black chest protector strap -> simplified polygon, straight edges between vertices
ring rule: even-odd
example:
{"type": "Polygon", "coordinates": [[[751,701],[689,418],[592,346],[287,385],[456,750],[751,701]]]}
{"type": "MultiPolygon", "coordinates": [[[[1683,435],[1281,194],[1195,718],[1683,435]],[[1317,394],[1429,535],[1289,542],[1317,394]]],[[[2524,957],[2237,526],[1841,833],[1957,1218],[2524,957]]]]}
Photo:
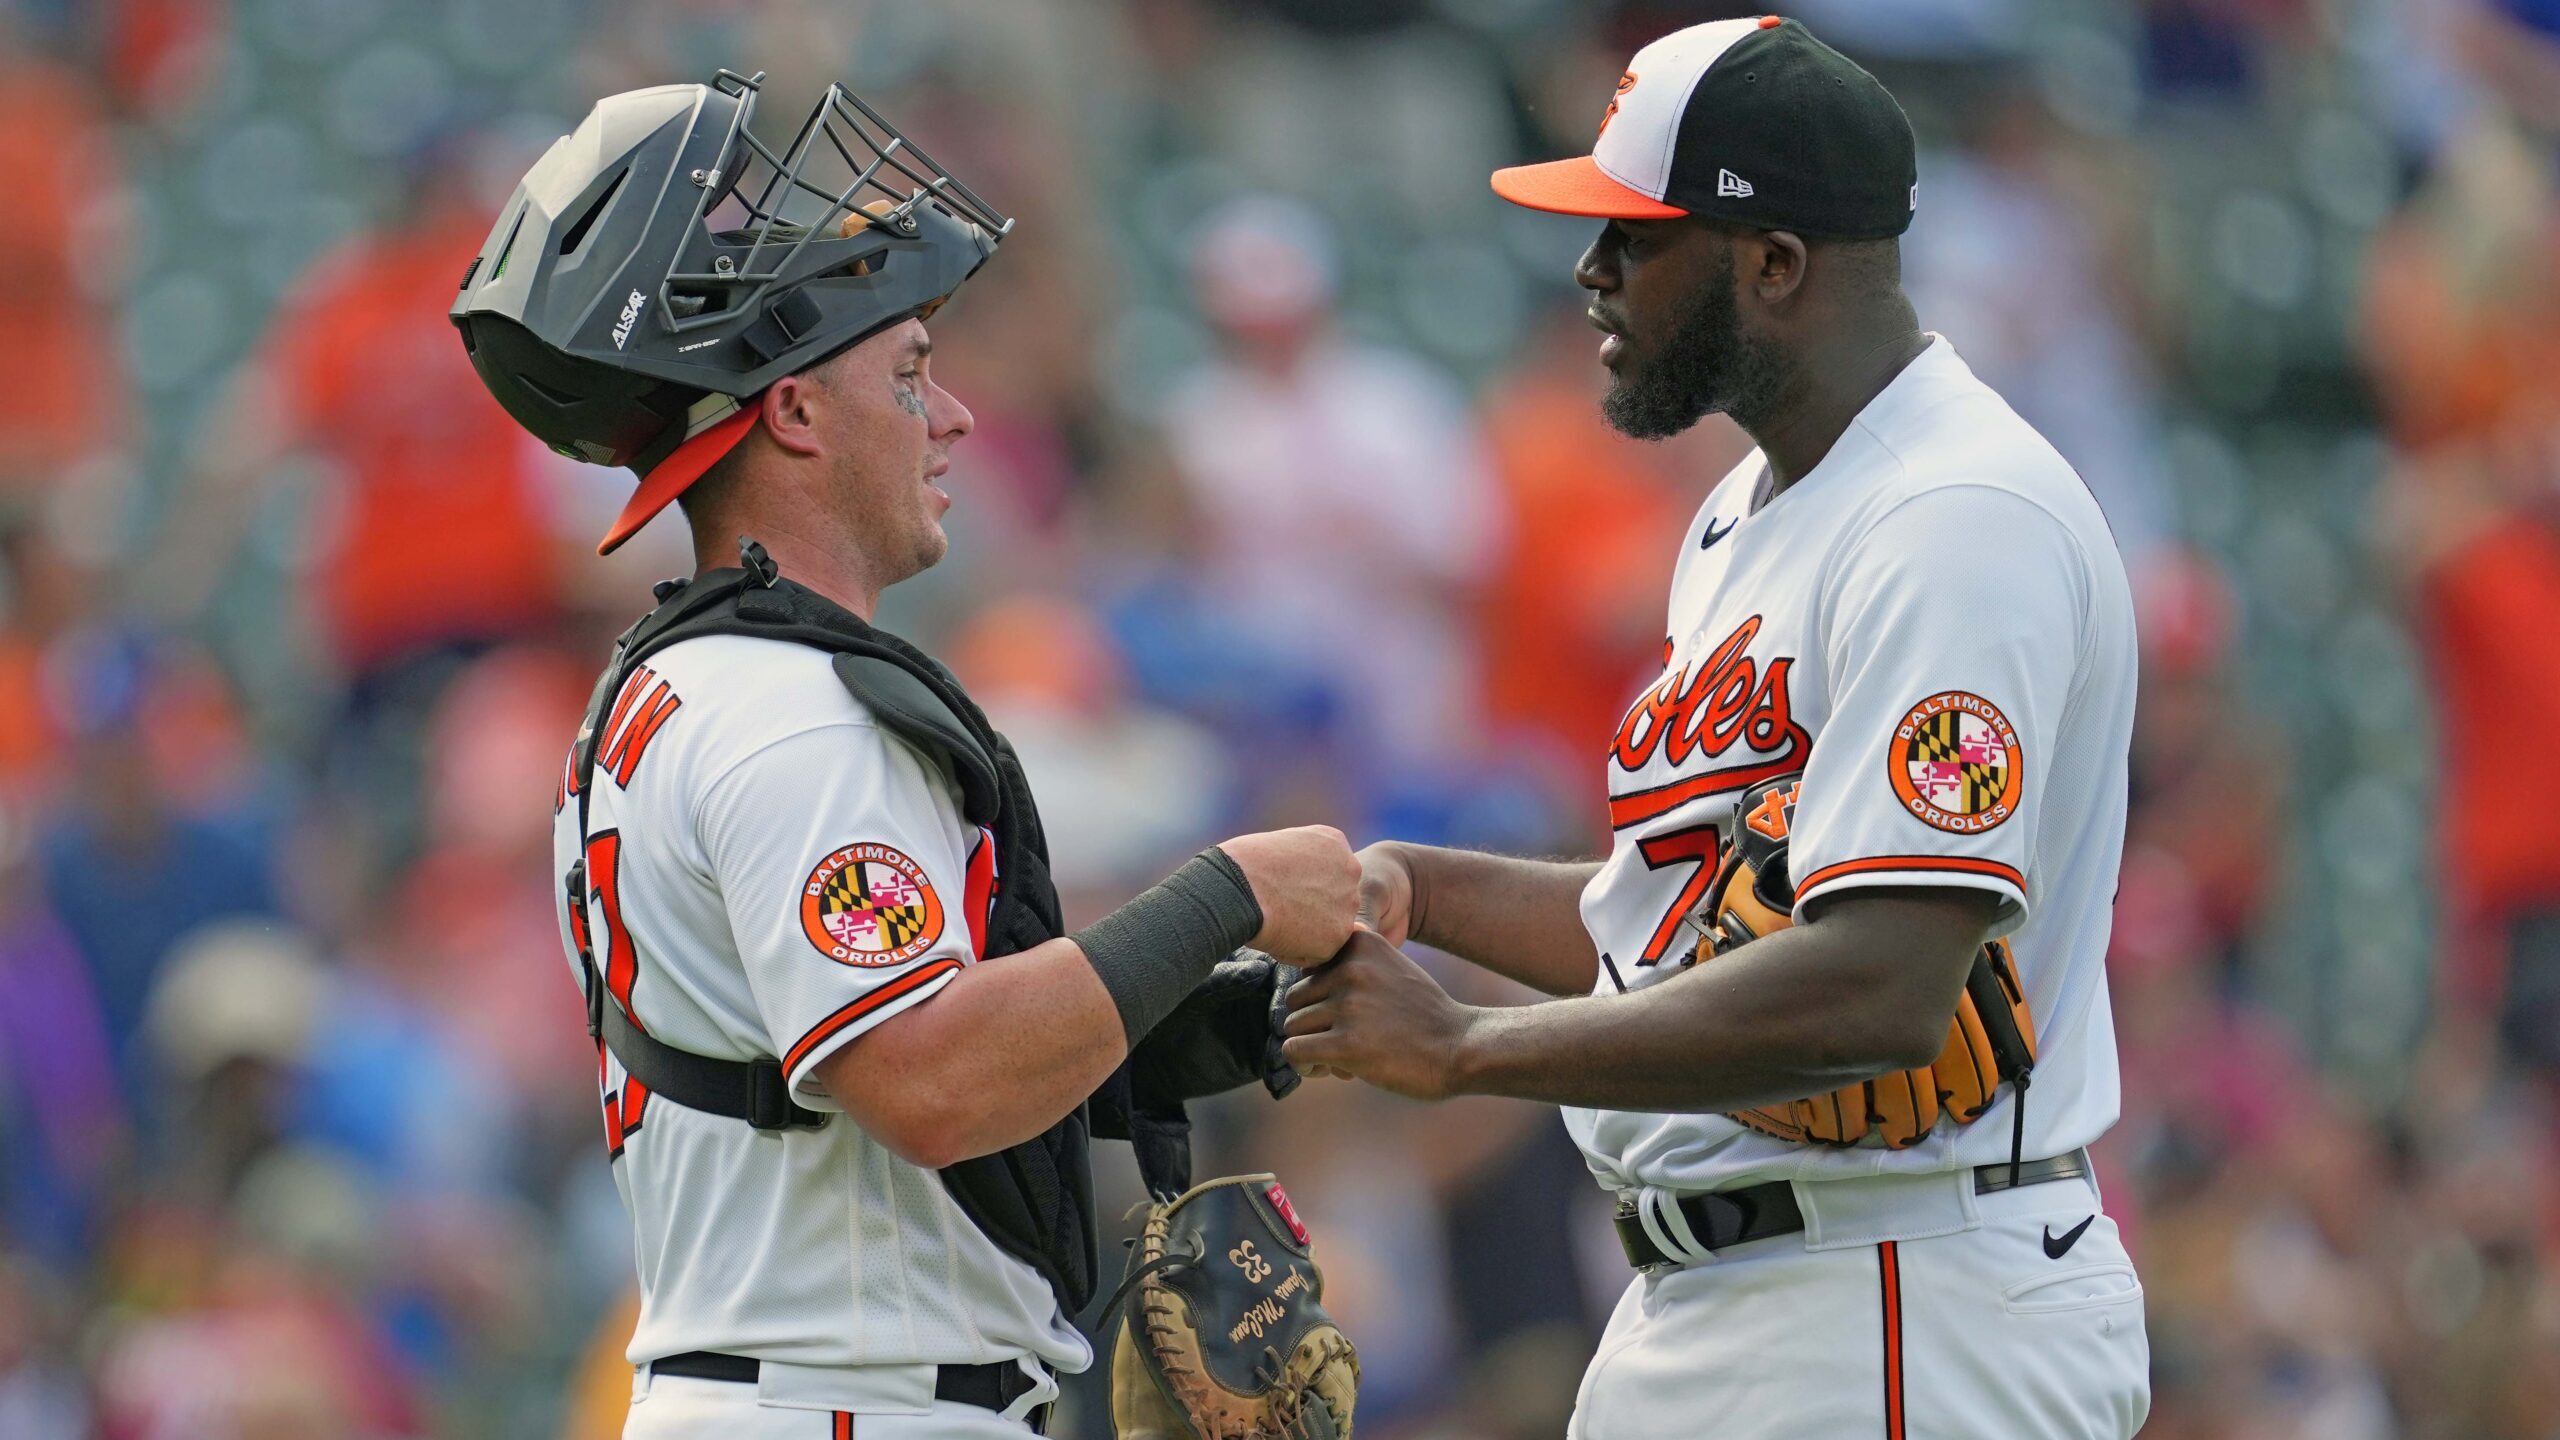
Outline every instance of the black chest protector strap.
{"type": "MultiPolygon", "coordinates": [[[[760,547],[742,544],[745,566],[659,587],[660,607],[623,634],[592,699],[573,756],[581,837],[606,717],[631,671],[650,655],[689,638],[722,633],[785,640],[830,652],[837,677],[879,724],[942,765],[960,792],[962,817],[993,837],[998,884],[986,929],[986,960],[1017,952],[1065,933],[1037,809],[1014,751],[948,672],[918,649],[780,576],[760,547]]],[[[1125,1064],[1096,1094],[1040,1137],[942,1169],[946,1189],[979,1228],[1008,1253],[1040,1270],[1071,1314],[1092,1299],[1099,1259],[1087,1139],[1093,1134],[1132,1140],[1148,1188],[1177,1193],[1189,1186],[1186,1116],[1135,1113],[1125,1064]]],[[[634,1078],[669,1101],[769,1129],[826,1124],[827,1116],[792,1102],[777,1059],[720,1060],[673,1048],[641,1031],[611,997],[591,953],[583,922],[586,881],[581,861],[570,874],[571,915],[586,979],[590,1028],[634,1078]]]]}
{"type": "Polygon", "coordinates": [[[718,596],[708,593],[690,595],[661,586],[662,606],[617,638],[614,655],[591,698],[573,750],[572,774],[582,854],[572,865],[565,885],[583,979],[589,1036],[604,1043],[626,1072],[655,1095],[694,1110],[743,1121],[758,1129],[815,1128],[826,1123],[826,1115],[793,1102],[778,1059],[769,1056],[743,1061],[706,1056],[666,1044],[642,1030],[611,996],[588,937],[585,908],[589,897],[584,849],[589,832],[587,811],[607,714],[634,668],[649,654],[665,647],[667,634],[681,629],[686,621],[717,607],[718,596]]]}

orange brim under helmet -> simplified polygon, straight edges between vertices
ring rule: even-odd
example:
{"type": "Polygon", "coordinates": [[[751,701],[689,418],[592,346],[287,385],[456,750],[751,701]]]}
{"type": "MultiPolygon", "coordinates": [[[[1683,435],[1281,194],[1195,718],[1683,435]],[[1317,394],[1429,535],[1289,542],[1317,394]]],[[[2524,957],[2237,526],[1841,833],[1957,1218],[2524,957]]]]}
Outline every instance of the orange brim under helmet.
{"type": "Polygon", "coordinates": [[[1491,187],[1500,198],[1525,207],[1560,214],[1626,219],[1673,219],[1690,213],[1651,198],[1609,177],[1589,155],[1550,162],[1500,169],[1491,175],[1491,187]]]}
{"type": "Polygon", "coordinates": [[[761,408],[751,399],[731,414],[681,444],[647,472],[596,549],[599,555],[611,554],[739,443],[758,420],[761,408]]]}

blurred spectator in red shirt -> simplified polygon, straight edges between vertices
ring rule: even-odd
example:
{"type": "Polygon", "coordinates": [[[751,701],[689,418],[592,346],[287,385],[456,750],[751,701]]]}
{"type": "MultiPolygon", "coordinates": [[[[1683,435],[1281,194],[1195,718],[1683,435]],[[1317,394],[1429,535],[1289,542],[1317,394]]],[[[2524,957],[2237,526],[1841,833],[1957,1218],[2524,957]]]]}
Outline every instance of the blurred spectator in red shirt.
{"type": "Polygon", "coordinates": [[[57,642],[87,620],[87,612],[97,601],[93,575],[63,548],[40,516],[25,513],[0,516],[0,793],[15,798],[38,798],[63,781],[62,750],[66,737],[47,677],[57,642]]]}
{"type": "Polygon", "coordinates": [[[2551,798],[2560,792],[2560,649],[2547,638],[2560,622],[2560,199],[2555,199],[2547,155],[2499,123],[2485,120],[2450,143],[2442,168],[2377,238],[2368,272],[2363,342],[2398,452],[2381,491],[2375,538],[2382,562],[2412,588],[2416,641],[2434,679],[2443,773],[2438,815],[2453,964],[2448,997],[2464,1012],[2493,1018],[2512,1052],[2549,1073],[2560,1074],[2560,827],[2552,823],[2551,798]]]}
{"type": "Polygon", "coordinates": [[[2212,958],[2223,981],[2235,978],[2281,876],[2288,765],[2283,740],[2252,712],[2230,676],[2235,602],[2227,579],[2211,560],[2193,551],[2172,548],[2136,568],[2134,577],[2141,650],[2139,721],[2132,742],[2127,870],[2143,852],[2180,867],[2200,951],[2212,958]]]}
{"type": "Polygon", "coordinates": [[[0,348],[0,503],[46,499],[78,466],[120,446],[128,409],[112,323],[101,298],[113,259],[111,215],[124,196],[111,133],[87,83],[24,48],[14,18],[0,13],[0,175],[6,175],[10,199],[0,207],[0,313],[8,316],[9,342],[0,348]]]}
{"type": "Polygon", "coordinates": [[[178,121],[201,99],[221,60],[223,35],[230,21],[228,0],[88,0],[87,7],[95,19],[101,76],[121,107],[163,123],[178,121]]]}

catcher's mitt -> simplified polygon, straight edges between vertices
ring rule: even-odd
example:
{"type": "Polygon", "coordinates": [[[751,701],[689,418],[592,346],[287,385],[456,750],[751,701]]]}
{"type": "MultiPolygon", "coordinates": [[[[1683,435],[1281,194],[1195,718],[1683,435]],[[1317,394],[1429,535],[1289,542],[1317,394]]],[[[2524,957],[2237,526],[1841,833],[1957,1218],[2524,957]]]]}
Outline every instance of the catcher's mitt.
{"type": "MultiPolygon", "coordinates": [[[[1874,1132],[1888,1148],[1908,1148],[1928,1136],[1943,1113],[1960,1125],[1971,1124],[1989,1107],[2002,1080],[2025,1086],[2035,1054],[2032,1024],[2006,942],[1993,940],[1978,952],[1940,1054],[1928,1068],[1896,1072],[1808,1099],[1736,1112],[1730,1117],[1761,1133],[1794,1142],[1852,1146],[1874,1132]]],[[[1737,821],[1708,891],[1707,928],[1694,957],[1702,961],[1792,924],[1794,889],[1787,870],[1789,835],[1802,776],[1789,773],[1746,789],[1737,801],[1737,821]]]]}
{"type": "Polygon", "coordinates": [[[1150,1210],[1121,1294],[1129,1301],[1113,1355],[1113,1415],[1119,1440],[1350,1440],[1358,1371],[1355,1349],[1321,1306],[1322,1276],[1311,1257],[1308,1235],[1272,1174],[1212,1179],[1150,1210]]]}
{"type": "Polygon", "coordinates": [[[1219,963],[1182,1003],[1138,1042],[1130,1056],[1134,1101],[1142,1111],[1156,1112],[1260,1082],[1276,1100],[1291,1094],[1301,1079],[1282,1051],[1285,996],[1302,971],[1248,947],[1219,963]]]}

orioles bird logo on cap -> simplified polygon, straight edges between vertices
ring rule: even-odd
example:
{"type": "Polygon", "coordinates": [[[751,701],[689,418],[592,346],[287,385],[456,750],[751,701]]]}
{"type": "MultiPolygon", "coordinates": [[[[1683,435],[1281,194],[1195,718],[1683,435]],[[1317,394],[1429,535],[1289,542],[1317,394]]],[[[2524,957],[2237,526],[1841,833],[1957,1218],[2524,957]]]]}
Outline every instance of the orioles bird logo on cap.
{"type": "Polygon", "coordinates": [[[1600,133],[1605,134],[1610,123],[1618,113],[1621,99],[1637,84],[1637,77],[1634,71],[1630,70],[1623,73],[1615,89],[1613,97],[1606,110],[1600,128],[1600,133]]]}

